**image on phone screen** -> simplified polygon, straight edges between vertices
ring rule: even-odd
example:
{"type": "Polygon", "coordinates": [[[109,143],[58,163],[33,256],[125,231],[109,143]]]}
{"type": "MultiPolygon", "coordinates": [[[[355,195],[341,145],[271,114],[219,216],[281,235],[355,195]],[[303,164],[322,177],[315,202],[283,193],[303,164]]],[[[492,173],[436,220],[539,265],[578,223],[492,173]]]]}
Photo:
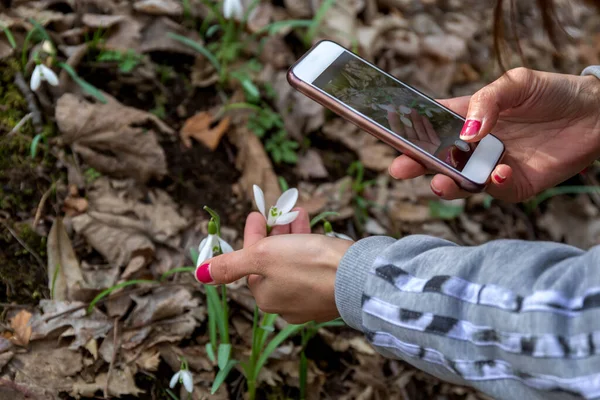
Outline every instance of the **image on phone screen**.
{"type": "Polygon", "coordinates": [[[464,121],[407,86],[374,68],[347,51],[343,51],[339,57],[314,80],[312,84],[367,117],[427,152],[458,171],[462,171],[477,147],[477,143],[467,143],[459,138],[464,121]]]}

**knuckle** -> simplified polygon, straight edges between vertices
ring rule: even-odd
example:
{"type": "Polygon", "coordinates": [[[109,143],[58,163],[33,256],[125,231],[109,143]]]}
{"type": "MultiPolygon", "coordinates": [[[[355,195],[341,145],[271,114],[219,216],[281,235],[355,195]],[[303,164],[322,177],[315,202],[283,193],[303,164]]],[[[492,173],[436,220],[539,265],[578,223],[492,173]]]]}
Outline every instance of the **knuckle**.
{"type": "Polygon", "coordinates": [[[474,100],[476,104],[485,104],[496,101],[495,100],[496,96],[494,89],[492,87],[488,86],[480,90],[473,96],[473,100],[474,100]]]}
{"type": "Polygon", "coordinates": [[[520,82],[525,82],[532,78],[531,77],[533,73],[533,71],[527,68],[523,67],[518,67],[510,70],[505,73],[507,74],[505,74],[510,80],[520,82]]]}

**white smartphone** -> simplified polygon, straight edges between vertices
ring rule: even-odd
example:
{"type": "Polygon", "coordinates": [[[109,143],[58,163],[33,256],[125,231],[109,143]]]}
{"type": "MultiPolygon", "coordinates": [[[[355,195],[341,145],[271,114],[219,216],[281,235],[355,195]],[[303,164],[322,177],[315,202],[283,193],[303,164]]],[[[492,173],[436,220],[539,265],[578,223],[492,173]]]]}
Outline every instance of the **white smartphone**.
{"type": "Polygon", "coordinates": [[[410,86],[400,81],[336,43],[329,41],[320,41],[289,69],[288,81],[294,88],[403,153],[408,155],[430,169],[452,177],[462,189],[472,192],[482,191],[489,182],[491,173],[504,155],[505,147],[499,139],[490,134],[478,143],[467,143],[458,138],[465,121],[462,117],[410,86]]]}

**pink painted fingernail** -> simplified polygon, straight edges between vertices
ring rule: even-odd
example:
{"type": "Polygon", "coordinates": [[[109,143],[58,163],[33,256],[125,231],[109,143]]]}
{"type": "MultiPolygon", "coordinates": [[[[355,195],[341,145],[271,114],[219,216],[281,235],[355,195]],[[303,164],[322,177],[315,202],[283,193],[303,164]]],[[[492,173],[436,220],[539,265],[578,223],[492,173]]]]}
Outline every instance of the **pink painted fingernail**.
{"type": "Polygon", "coordinates": [[[463,128],[460,134],[460,138],[463,139],[469,139],[475,137],[479,132],[481,128],[481,121],[475,120],[467,120],[463,127],[463,128]]]}
{"type": "Polygon", "coordinates": [[[213,283],[213,279],[210,273],[210,264],[203,264],[196,269],[195,273],[195,277],[198,281],[202,283],[207,284],[213,283]]]}
{"type": "Polygon", "coordinates": [[[443,194],[443,192],[435,187],[432,182],[431,184],[431,188],[434,193],[438,196],[441,197],[443,194]]]}
{"type": "Polygon", "coordinates": [[[499,173],[500,172],[494,172],[493,174],[493,178],[497,183],[501,183],[500,184],[505,182],[507,178],[499,173]]]}

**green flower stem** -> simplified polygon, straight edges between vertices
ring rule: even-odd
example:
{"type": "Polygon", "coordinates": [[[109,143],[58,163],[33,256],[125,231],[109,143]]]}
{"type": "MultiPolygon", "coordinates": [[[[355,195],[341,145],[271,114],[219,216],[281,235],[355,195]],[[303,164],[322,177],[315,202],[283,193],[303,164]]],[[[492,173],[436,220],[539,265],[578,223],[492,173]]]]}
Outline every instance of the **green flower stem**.
{"type": "Polygon", "coordinates": [[[223,328],[223,336],[222,340],[224,344],[230,344],[229,325],[228,318],[228,314],[227,291],[227,287],[224,283],[222,286],[221,284],[222,298],[222,308],[224,321],[223,328]]]}

